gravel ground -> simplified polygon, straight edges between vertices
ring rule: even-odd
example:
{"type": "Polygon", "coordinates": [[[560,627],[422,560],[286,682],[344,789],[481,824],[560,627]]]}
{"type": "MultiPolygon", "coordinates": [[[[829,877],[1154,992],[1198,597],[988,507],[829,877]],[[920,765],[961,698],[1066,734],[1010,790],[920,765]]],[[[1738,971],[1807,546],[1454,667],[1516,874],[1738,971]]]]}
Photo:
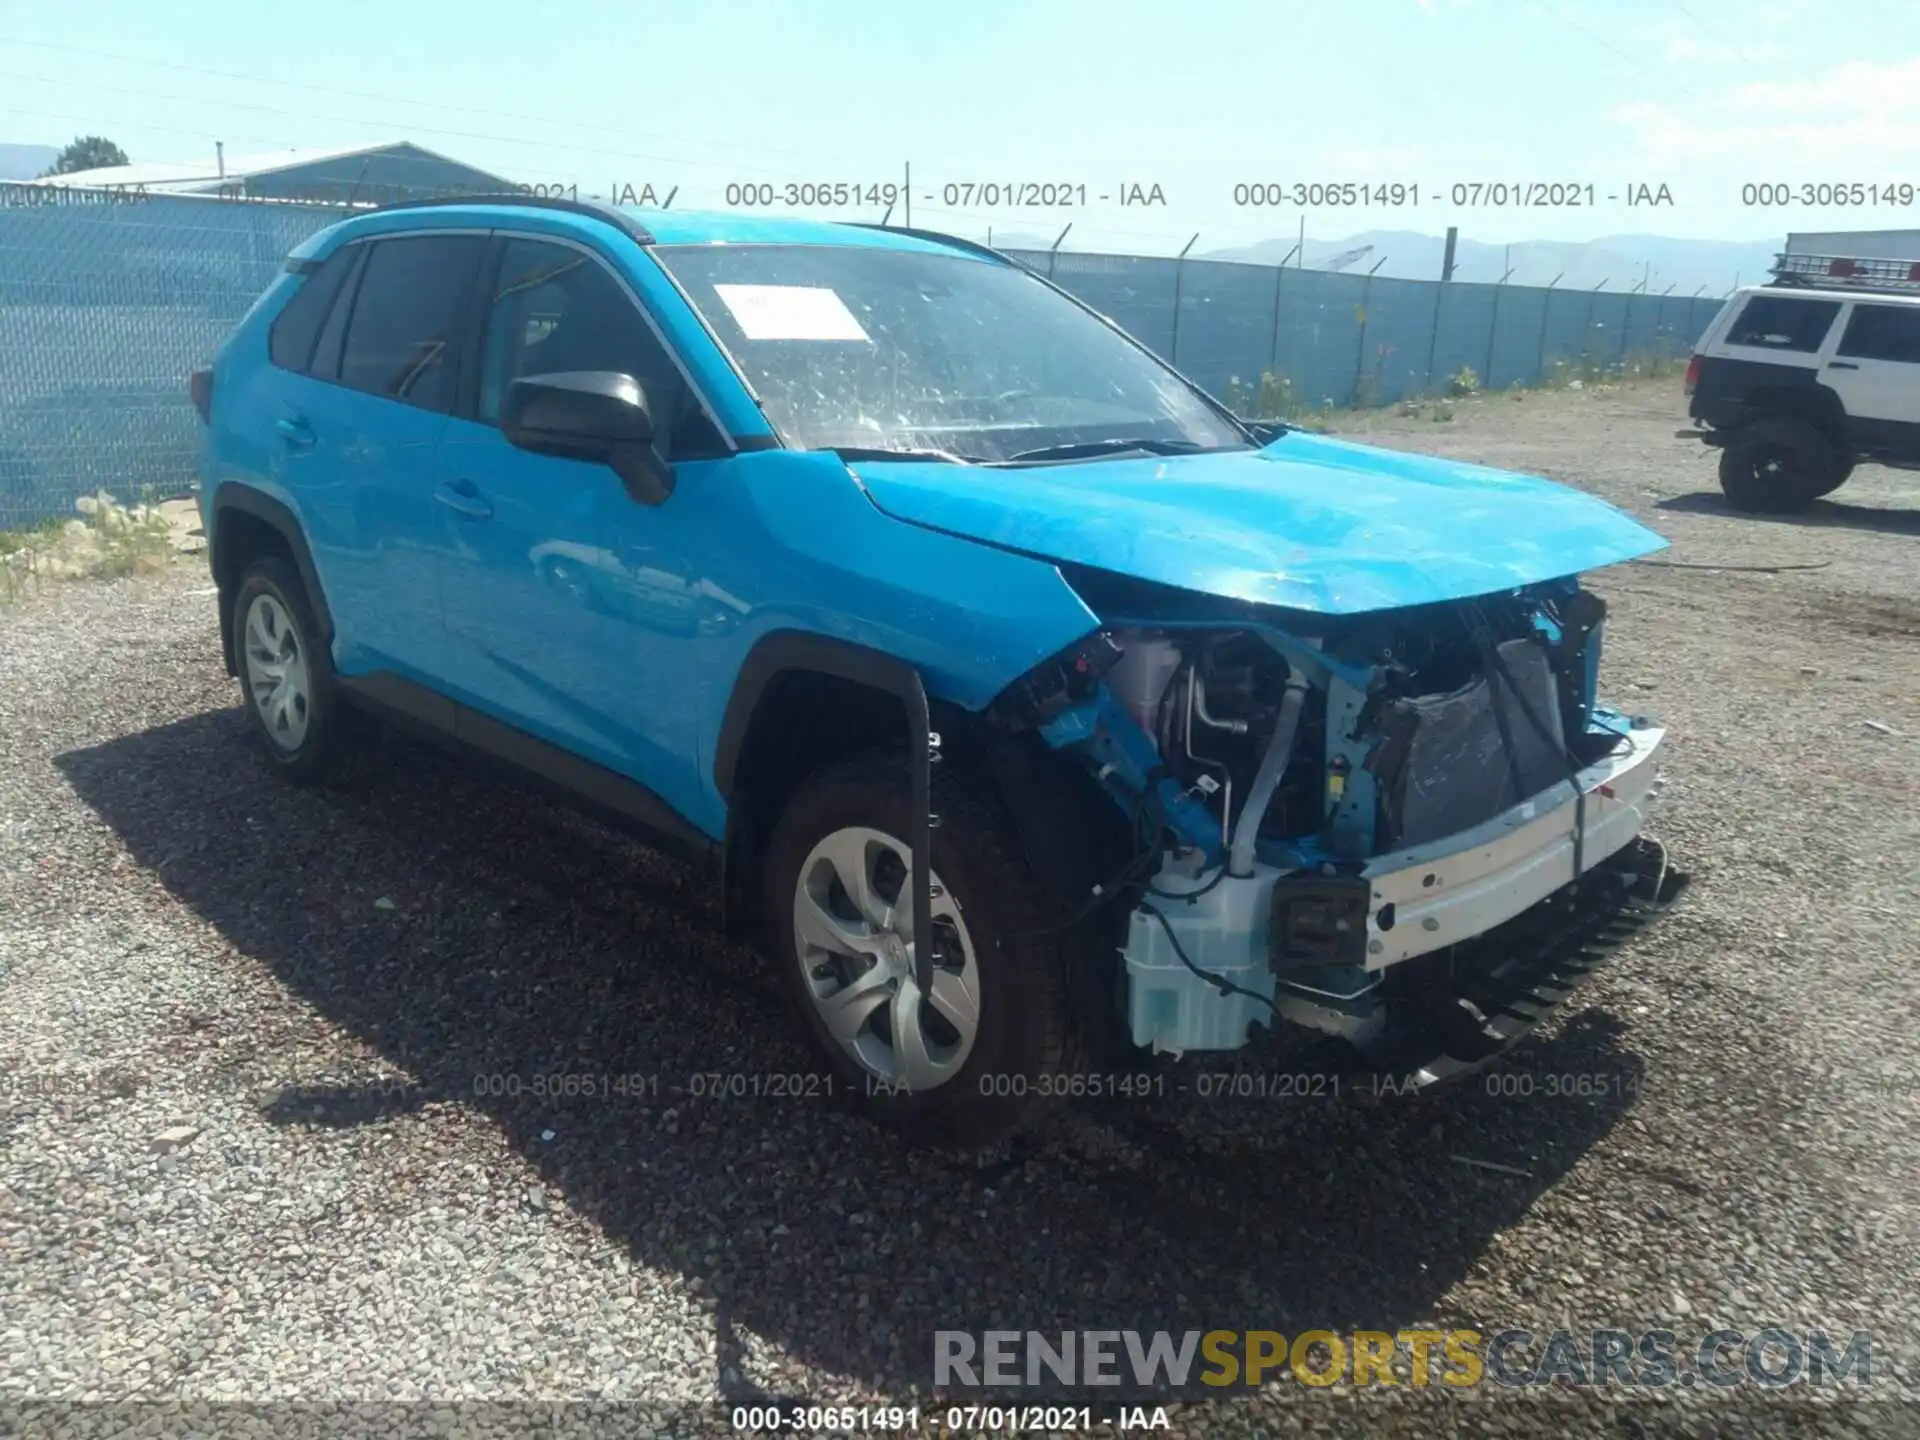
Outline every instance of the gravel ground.
{"type": "Polygon", "coordinates": [[[1596,581],[1612,605],[1605,690],[1673,726],[1661,834],[1695,887],[1496,1075],[1444,1096],[1209,1102],[1188,1094],[1070,1109],[1005,1157],[912,1153],[822,1100],[694,1098],[694,1075],[808,1070],[769,978],[725,940],[697,877],[590,824],[407,745],[389,744],[328,790],[286,790],[250,754],[198,561],[135,580],[46,586],[0,613],[0,1430],[129,1422],[123,1401],[248,1401],[266,1408],[137,1412],[197,1429],[390,1429],[400,1411],[301,1409],[280,1402],[466,1401],[455,1428],[563,1433],[600,1412],[514,1408],[534,1401],[644,1401],[618,1428],[726,1429],[725,1403],[772,1396],[927,1405],[934,1329],[1156,1329],[1673,1328],[1683,1351],[1712,1329],[1873,1332],[1872,1390],[1838,1405],[1759,1391],[1348,1392],[1280,1382],[1255,1395],[1169,1409],[1181,1433],[1919,1434],[1920,920],[1920,629],[1915,482],[1872,468],[1798,521],[1726,513],[1672,383],[1464,404],[1451,422],[1380,415],[1364,436],[1558,477],[1618,502],[1673,538],[1672,549],[1596,581]],[[632,1076],[615,1094],[535,1096],[542,1075],[632,1076]],[[1564,1075],[1600,1076],[1598,1095],[1548,1096],[1564,1075]]]}

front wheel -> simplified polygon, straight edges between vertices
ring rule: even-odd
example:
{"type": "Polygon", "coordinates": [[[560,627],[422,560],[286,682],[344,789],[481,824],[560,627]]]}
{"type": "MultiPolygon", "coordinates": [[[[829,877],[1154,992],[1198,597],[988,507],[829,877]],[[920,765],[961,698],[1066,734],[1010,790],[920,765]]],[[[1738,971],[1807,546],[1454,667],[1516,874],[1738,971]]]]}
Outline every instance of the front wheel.
{"type": "Polygon", "coordinates": [[[774,957],[807,1031],[840,1083],[873,1118],[924,1140],[983,1145],[1013,1133],[1061,1093],[1078,1065],[1078,1033],[1069,1012],[1056,909],[1048,904],[992,805],[970,788],[936,771],[932,865],[933,970],[924,993],[915,981],[910,871],[909,778],[903,760],[884,753],[827,769],[803,785],[776,826],[764,878],[774,957]]]}

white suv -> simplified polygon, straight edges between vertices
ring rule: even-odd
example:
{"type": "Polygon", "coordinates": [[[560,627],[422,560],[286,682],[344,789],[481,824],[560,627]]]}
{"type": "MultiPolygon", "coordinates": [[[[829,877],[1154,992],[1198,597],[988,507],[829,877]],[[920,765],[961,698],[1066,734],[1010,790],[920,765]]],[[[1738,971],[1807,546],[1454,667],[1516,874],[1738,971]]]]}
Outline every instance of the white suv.
{"type": "Polygon", "coordinates": [[[1731,504],[1749,512],[1795,511],[1842,485],[1860,460],[1901,468],[1920,468],[1920,293],[1823,288],[1803,283],[1741,288],[1728,300],[1698,343],[1685,377],[1691,417],[1706,428],[1685,432],[1723,449],[1719,478],[1731,504]]]}

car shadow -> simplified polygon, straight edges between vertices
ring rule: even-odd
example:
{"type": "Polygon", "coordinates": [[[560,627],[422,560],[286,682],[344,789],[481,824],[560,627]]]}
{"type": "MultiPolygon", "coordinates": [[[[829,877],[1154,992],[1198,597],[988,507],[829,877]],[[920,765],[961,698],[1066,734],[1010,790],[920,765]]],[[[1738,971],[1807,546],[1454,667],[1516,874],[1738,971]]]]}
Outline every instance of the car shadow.
{"type": "Polygon", "coordinates": [[[1920,535],[1920,509],[1864,506],[1828,498],[1813,501],[1805,511],[1789,514],[1762,514],[1735,510],[1718,492],[1700,491],[1672,497],[1657,502],[1656,508],[1679,513],[1706,514],[1729,517],[1748,523],[1772,523],[1820,528],[1843,528],[1899,535],[1920,535]]]}
{"type": "MultiPolygon", "coordinates": [[[[400,1080],[346,1072],[326,1034],[256,1036],[219,1016],[194,1016],[172,1048],[188,1077],[243,1076],[267,1120],[283,1126],[403,1125],[423,1106],[460,1103],[488,1118],[546,1183],[537,1205],[568,1205],[641,1263],[695,1280],[715,1323],[718,1386],[735,1401],[782,1394],[790,1360],[899,1396],[930,1387],[936,1330],[1394,1329],[1417,1324],[1509,1324],[1513,1317],[1438,1314],[1448,1288],[1634,1105],[1641,1070],[1612,1015],[1591,1009],[1520,1049],[1491,1077],[1419,1099],[1268,1079],[1221,1084],[1193,1061],[1148,1069],[1150,1094],[1077,1101],[1019,1144],[983,1157],[911,1149],[829,1100],[763,962],[724,939],[705,878],[548,803],[405,741],[382,745],[337,786],[291,790],[249,754],[240,711],[211,712],[57,757],[67,780],[166,889],[321,1017],[372,1049],[400,1080]],[[1589,1094],[1551,1099],[1532,1076],[1601,1076],[1589,1094]],[[575,1090],[551,1076],[599,1076],[575,1090]]],[[[1289,1056],[1273,1041],[1234,1058],[1234,1074],[1284,1074],[1289,1056]]]]}

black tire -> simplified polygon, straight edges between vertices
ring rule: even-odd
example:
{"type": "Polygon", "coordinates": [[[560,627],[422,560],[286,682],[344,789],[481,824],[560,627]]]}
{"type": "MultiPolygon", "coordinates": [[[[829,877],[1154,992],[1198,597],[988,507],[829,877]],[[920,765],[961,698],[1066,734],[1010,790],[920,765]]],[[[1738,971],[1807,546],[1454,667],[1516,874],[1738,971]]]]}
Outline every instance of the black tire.
{"type": "Polygon", "coordinates": [[[812,996],[795,934],[795,905],[803,866],[817,844],[844,828],[865,827],[904,840],[909,833],[910,784],[907,766],[897,752],[877,752],[822,770],[801,787],[776,825],[766,859],[764,902],[772,960],[816,1050],[860,1111],[916,1141],[978,1148],[1026,1127],[1068,1087],[1060,1083],[1084,1065],[1080,1028],[1071,1013],[1066,965],[1058,931],[1062,912],[1033,877],[1003,816],[978,790],[936,768],[933,809],[941,820],[932,833],[932,869],[960,912],[972,945],[979,1015],[971,1046],[951,1078],[924,1090],[891,1089],[833,1036],[812,996]]]}
{"type": "Polygon", "coordinates": [[[1805,421],[1789,418],[1762,420],[1731,437],[1723,450],[1719,468],[1723,491],[1734,508],[1751,513],[1790,513],[1804,509],[1813,499],[1829,490],[1835,462],[1832,446],[1823,434],[1805,421]]]}
{"type": "Polygon", "coordinates": [[[346,720],[328,647],[321,641],[313,610],[298,573],[289,561],[275,555],[256,560],[243,574],[233,594],[231,621],[233,628],[235,662],[249,724],[259,747],[277,771],[296,784],[316,783],[334,770],[346,743],[346,720]],[[248,631],[249,616],[263,597],[272,604],[267,613],[285,617],[284,635],[274,636],[305,664],[306,692],[297,705],[290,704],[279,722],[269,717],[260,684],[269,671],[248,631]],[[296,714],[299,721],[297,736],[289,724],[296,714]]]}
{"type": "Polygon", "coordinates": [[[1829,476],[1813,492],[1813,498],[1819,498],[1832,493],[1849,479],[1854,470],[1856,462],[1850,458],[1836,454],[1829,468],[1829,476]]]}

